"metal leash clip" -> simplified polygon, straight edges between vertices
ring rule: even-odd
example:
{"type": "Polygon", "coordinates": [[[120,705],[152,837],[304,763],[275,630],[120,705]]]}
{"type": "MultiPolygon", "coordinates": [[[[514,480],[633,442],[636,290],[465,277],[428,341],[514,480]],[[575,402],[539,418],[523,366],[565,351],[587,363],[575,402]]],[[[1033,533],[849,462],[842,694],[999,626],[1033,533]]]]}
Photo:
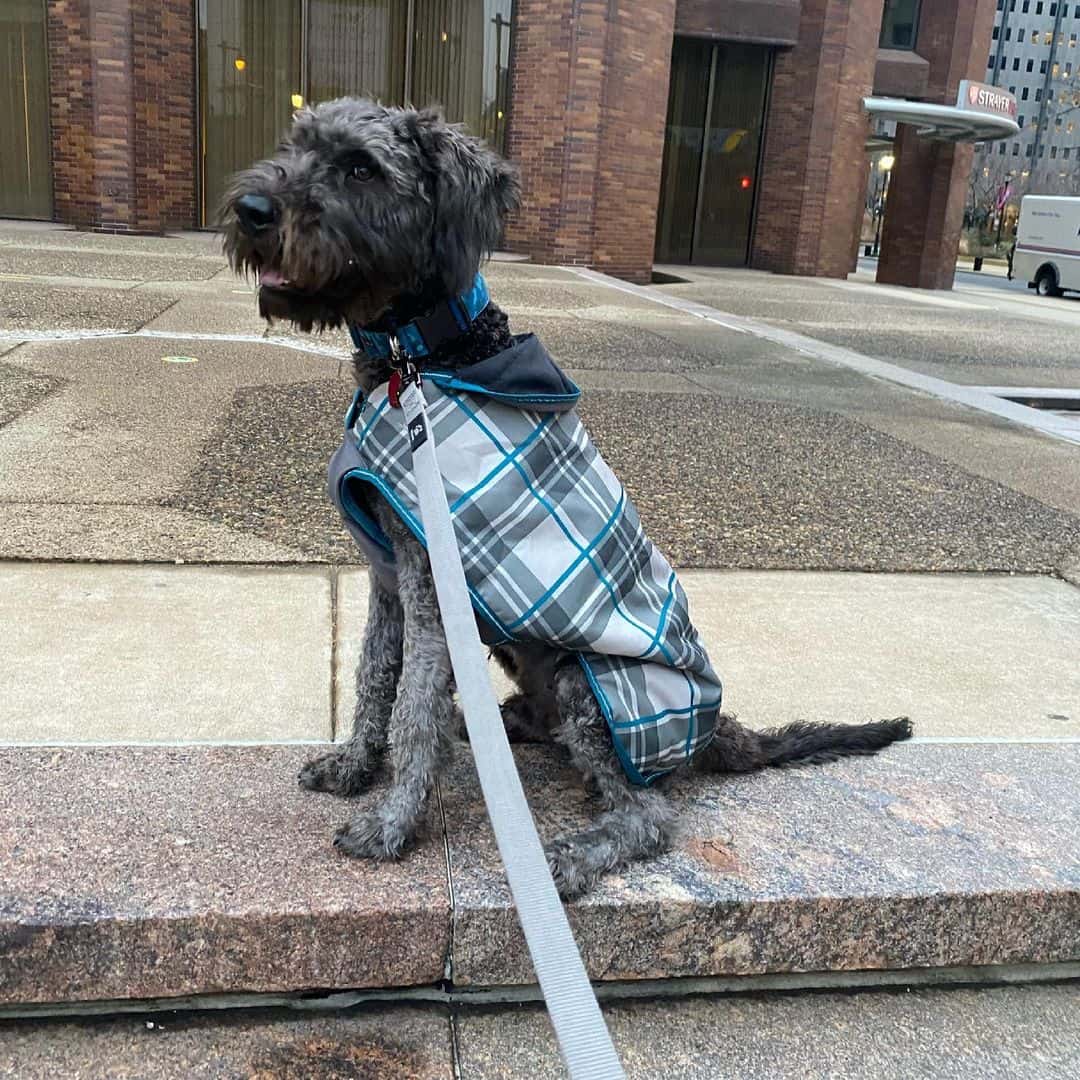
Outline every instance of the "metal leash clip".
{"type": "Polygon", "coordinates": [[[389,339],[391,355],[391,362],[393,369],[388,384],[388,396],[391,406],[395,408],[401,408],[400,394],[412,383],[419,387],[421,383],[421,376],[418,370],[409,357],[404,355],[396,334],[390,334],[389,339]]]}

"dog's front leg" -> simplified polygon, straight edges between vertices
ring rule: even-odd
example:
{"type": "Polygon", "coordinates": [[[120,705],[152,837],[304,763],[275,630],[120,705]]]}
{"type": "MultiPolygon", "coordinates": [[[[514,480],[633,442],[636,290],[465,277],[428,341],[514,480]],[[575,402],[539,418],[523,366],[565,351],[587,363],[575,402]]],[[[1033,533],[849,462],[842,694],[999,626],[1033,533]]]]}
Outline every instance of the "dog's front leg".
{"type": "Polygon", "coordinates": [[[426,816],[430,797],[438,774],[451,755],[453,717],[452,672],[426,550],[395,520],[381,522],[392,538],[397,562],[399,591],[404,617],[403,664],[390,721],[389,746],[394,781],[380,805],[373,812],[360,814],[337,832],[334,845],[350,855],[378,858],[396,858],[416,835],[426,816]]]}
{"type": "Polygon", "coordinates": [[[402,607],[397,594],[372,571],[370,578],[368,617],[361,656],[356,672],[357,698],[351,737],[345,744],[308,762],[299,773],[299,783],[308,789],[348,796],[361,792],[375,776],[385,756],[388,726],[402,663],[404,621],[402,607]]]}

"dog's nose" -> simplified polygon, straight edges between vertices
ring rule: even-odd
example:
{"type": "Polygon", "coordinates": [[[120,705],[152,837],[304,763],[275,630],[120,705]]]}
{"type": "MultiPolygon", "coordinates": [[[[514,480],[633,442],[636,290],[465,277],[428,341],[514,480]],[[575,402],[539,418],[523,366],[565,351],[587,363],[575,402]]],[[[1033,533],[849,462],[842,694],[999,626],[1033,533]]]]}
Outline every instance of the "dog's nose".
{"type": "Polygon", "coordinates": [[[243,231],[249,235],[253,235],[271,226],[277,218],[274,206],[271,200],[265,196],[249,194],[240,197],[234,204],[234,209],[243,231]]]}

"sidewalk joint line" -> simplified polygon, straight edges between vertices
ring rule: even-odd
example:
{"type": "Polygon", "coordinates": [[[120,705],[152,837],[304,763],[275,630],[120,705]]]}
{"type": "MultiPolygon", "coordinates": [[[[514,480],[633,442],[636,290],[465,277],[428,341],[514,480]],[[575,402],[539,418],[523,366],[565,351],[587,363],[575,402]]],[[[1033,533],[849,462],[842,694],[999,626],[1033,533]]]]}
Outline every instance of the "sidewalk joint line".
{"type": "MultiPolygon", "coordinates": [[[[1059,983],[1080,979],[1080,961],[1061,961],[969,966],[686,977],[633,980],[593,980],[597,996],[604,1004],[645,999],[673,1000],[691,996],[738,996],[767,993],[799,993],[818,990],[842,992],[890,989],[984,987],[1059,983]]],[[[530,984],[460,988],[427,985],[371,990],[294,991],[277,993],[237,992],[164,998],[38,1003],[0,1006],[0,1020],[55,1018],[171,1012],[216,1011],[279,1007],[302,1012],[336,1012],[368,1004],[413,1004],[455,1009],[489,1008],[493,1006],[543,1003],[538,985],[530,984]]]]}
{"type": "Polygon", "coordinates": [[[851,369],[869,377],[875,377],[1027,427],[1047,436],[1080,445],[1080,430],[1044,412],[1001,399],[976,389],[928,375],[839,346],[832,345],[794,331],[778,328],[757,320],[731,314],[702,303],[663,293],[650,286],[635,285],[602,273],[581,267],[566,266],[565,269],[587,280],[676,309],[739,333],[747,333],[833,365],[851,369]]]}

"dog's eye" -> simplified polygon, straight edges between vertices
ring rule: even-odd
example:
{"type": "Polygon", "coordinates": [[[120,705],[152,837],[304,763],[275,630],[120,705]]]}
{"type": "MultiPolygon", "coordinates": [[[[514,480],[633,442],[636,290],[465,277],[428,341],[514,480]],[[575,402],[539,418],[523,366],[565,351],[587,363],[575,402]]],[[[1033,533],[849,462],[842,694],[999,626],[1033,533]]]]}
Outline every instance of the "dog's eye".
{"type": "Polygon", "coordinates": [[[369,181],[373,176],[372,169],[363,164],[355,164],[349,170],[348,175],[350,179],[361,181],[369,181]]]}

